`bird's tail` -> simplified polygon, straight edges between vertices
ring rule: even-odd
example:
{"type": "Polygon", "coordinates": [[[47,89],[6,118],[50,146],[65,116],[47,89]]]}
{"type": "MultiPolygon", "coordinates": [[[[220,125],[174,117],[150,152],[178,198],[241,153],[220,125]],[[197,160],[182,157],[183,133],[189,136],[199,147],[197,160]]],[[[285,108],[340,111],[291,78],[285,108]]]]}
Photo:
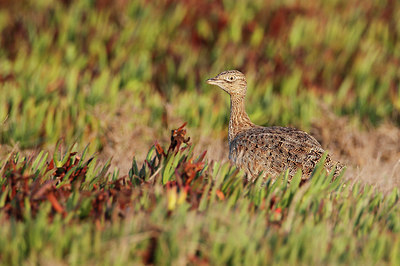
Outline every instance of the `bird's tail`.
{"type": "Polygon", "coordinates": [[[334,171],[333,175],[333,179],[332,181],[336,180],[345,169],[346,167],[346,165],[338,161],[335,161],[330,158],[330,156],[327,156],[325,163],[325,168],[328,170],[329,174],[332,170],[334,171]]]}

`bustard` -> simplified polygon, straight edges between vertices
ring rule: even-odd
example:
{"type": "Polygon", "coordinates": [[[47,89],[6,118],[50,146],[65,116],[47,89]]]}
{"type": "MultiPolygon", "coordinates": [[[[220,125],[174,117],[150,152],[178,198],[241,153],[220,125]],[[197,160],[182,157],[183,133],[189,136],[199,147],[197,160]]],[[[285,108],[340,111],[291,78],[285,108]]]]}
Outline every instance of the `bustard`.
{"type": "MultiPolygon", "coordinates": [[[[275,126],[271,127],[263,127],[253,124],[247,114],[245,108],[245,99],[247,88],[247,82],[244,74],[236,70],[230,70],[221,73],[215,77],[207,80],[207,84],[217,85],[230,95],[230,115],[228,135],[229,145],[229,159],[238,167],[244,170],[248,179],[252,181],[261,174],[271,177],[274,181],[283,171],[289,170],[289,181],[291,180],[298,169],[302,169],[302,180],[308,180],[314,168],[325,152],[321,145],[315,138],[303,131],[293,128],[275,126]]],[[[334,162],[328,154],[325,163],[325,167],[329,172],[336,166],[334,176],[338,175],[343,167],[342,163],[334,162]]]]}

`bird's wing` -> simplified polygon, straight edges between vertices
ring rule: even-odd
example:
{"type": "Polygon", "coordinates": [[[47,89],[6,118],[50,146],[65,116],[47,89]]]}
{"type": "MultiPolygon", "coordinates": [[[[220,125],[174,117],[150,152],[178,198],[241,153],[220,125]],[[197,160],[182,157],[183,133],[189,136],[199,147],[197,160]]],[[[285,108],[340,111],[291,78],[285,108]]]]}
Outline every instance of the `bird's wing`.
{"type": "Polygon", "coordinates": [[[261,170],[273,174],[277,174],[289,168],[291,174],[294,174],[298,168],[303,168],[303,174],[308,175],[322,156],[324,151],[316,139],[302,131],[290,128],[276,127],[261,127],[248,130],[238,134],[230,145],[232,160],[239,166],[248,166],[250,172],[256,172],[261,170]]]}

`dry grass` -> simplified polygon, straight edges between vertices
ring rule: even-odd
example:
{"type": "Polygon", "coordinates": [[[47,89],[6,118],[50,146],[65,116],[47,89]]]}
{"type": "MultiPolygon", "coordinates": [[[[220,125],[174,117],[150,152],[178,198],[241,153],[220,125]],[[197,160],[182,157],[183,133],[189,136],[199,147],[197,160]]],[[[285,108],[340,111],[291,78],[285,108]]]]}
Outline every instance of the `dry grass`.
{"type": "MultiPolygon", "coordinates": [[[[313,123],[310,133],[317,138],[325,149],[329,150],[333,157],[347,165],[346,177],[351,180],[364,182],[373,185],[380,190],[385,192],[390,191],[394,186],[400,187],[400,145],[400,129],[390,124],[383,124],[376,128],[361,130],[346,118],[336,116],[325,109],[323,117],[313,123]]],[[[161,144],[168,143],[170,130],[180,125],[184,122],[177,119],[169,118],[169,128],[151,128],[147,126],[135,126],[135,117],[130,113],[131,107],[123,107],[119,113],[119,118],[105,116],[104,122],[109,124],[107,136],[107,144],[99,156],[102,162],[113,156],[113,166],[118,167],[122,173],[127,173],[131,165],[131,160],[134,155],[139,161],[143,161],[150,146],[154,144],[156,140],[161,144]]],[[[200,128],[188,128],[190,139],[195,145],[195,153],[199,154],[207,150],[206,159],[224,162],[228,160],[228,145],[226,137],[227,131],[222,134],[204,135],[200,128]]]]}
{"type": "Polygon", "coordinates": [[[339,160],[343,162],[348,166],[346,176],[347,178],[355,181],[359,180],[386,192],[391,190],[395,186],[400,187],[400,173],[399,169],[400,147],[400,129],[390,123],[383,124],[376,128],[361,130],[356,126],[352,125],[347,118],[340,118],[328,112],[323,112],[327,114],[324,119],[314,122],[311,132],[321,143],[323,147],[327,149],[339,160]]]}

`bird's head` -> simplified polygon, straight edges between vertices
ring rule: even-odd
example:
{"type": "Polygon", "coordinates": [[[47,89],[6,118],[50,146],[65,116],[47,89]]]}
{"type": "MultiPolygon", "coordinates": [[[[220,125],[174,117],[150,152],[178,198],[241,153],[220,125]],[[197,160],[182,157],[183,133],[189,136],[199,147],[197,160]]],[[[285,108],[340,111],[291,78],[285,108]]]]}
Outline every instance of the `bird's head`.
{"type": "Polygon", "coordinates": [[[239,71],[235,70],[228,70],[230,71],[225,71],[219,74],[215,77],[207,80],[207,83],[212,85],[216,85],[218,86],[231,95],[240,96],[244,96],[246,95],[247,87],[247,82],[245,77],[244,74],[239,71]]]}

